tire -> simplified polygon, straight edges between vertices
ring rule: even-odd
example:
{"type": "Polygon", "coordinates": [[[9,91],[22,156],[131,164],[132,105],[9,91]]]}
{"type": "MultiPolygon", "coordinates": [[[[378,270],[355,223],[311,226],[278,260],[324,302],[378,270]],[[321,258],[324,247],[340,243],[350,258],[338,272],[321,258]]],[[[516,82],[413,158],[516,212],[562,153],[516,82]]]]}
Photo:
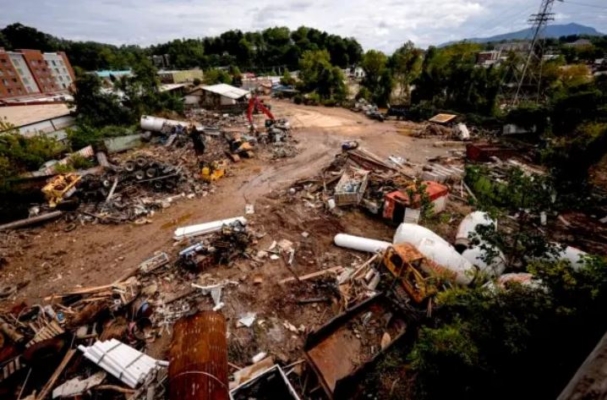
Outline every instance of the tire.
{"type": "Polygon", "coordinates": [[[139,170],[135,172],[134,176],[136,180],[140,181],[144,179],[146,174],[145,173],[144,171],[140,170],[139,170]]]}
{"type": "Polygon", "coordinates": [[[144,168],[148,165],[148,161],[144,158],[142,157],[140,157],[135,160],[136,165],[140,168],[144,168]]]}
{"type": "Polygon", "coordinates": [[[147,178],[153,178],[157,176],[157,169],[155,168],[148,168],[145,172],[147,178]]]}
{"type": "Polygon", "coordinates": [[[135,171],[136,167],[136,164],[133,162],[131,161],[127,161],[129,162],[126,162],[124,167],[126,171],[131,172],[135,171]]]}

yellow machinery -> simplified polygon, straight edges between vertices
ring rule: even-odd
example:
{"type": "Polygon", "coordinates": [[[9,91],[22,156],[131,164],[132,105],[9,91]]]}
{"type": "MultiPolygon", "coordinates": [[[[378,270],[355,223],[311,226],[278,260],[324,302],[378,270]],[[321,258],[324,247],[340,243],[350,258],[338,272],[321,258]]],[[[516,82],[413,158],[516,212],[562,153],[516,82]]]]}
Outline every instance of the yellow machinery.
{"type": "Polygon", "coordinates": [[[58,175],[54,177],[44,186],[42,190],[50,206],[54,208],[64,199],[72,195],[76,190],[76,186],[81,179],[80,175],[72,173],[68,173],[70,174],[58,175]]]}
{"type": "Polygon", "coordinates": [[[224,176],[227,169],[227,162],[225,159],[220,161],[215,161],[205,165],[202,169],[201,173],[201,177],[203,181],[210,183],[218,180],[224,176]]]}
{"type": "Polygon", "coordinates": [[[430,263],[414,246],[405,243],[389,247],[384,253],[382,264],[396,279],[399,282],[406,293],[415,303],[421,303],[426,299],[436,294],[437,290],[434,277],[429,276],[423,271],[430,269],[424,267],[424,263],[430,263]]]}

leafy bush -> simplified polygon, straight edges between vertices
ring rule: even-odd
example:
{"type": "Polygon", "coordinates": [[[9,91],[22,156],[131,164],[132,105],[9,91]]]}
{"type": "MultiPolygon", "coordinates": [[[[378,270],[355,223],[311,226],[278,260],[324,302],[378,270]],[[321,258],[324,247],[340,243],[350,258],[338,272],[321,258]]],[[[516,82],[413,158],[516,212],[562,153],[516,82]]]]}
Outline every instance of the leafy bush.
{"type": "Polygon", "coordinates": [[[588,260],[586,268],[575,270],[565,263],[538,263],[529,268],[541,280],[544,291],[515,284],[504,290],[490,290],[486,288],[452,289],[439,295],[431,325],[423,328],[408,359],[418,376],[415,383],[419,398],[513,399],[552,399],[556,397],[607,328],[607,322],[601,318],[607,298],[607,266],[603,259],[588,260]]]}
{"type": "Polygon", "coordinates": [[[293,99],[293,102],[298,105],[302,104],[304,100],[303,96],[301,94],[297,94],[293,99]]]}
{"type": "Polygon", "coordinates": [[[319,94],[315,92],[313,92],[306,95],[305,105],[318,106],[321,102],[321,98],[319,94]]]}
{"type": "Polygon", "coordinates": [[[355,99],[358,100],[362,98],[368,101],[371,101],[372,95],[371,91],[367,88],[365,87],[361,87],[358,93],[356,94],[355,99]]]}
{"type": "Polygon", "coordinates": [[[124,126],[108,126],[98,129],[88,125],[80,125],[75,128],[67,130],[69,139],[73,150],[78,150],[92,144],[94,146],[99,145],[102,140],[107,138],[124,136],[133,134],[134,130],[132,128],[124,126]]]}
{"type": "MultiPolygon", "coordinates": [[[[17,171],[36,170],[45,162],[52,159],[57,158],[65,151],[65,147],[59,142],[52,138],[46,136],[38,135],[28,138],[18,134],[11,133],[0,136],[0,157],[4,158],[10,164],[10,170],[17,171]]],[[[6,161],[2,162],[6,165],[6,161]]]]}
{"type": "Polygon", "coordinates": [[[76,170],[86,169],[91,168],[95,165],[93,164],[95,163],[79,154],[75,154],[71,156],[70,161],[71,166],[76,170]]]}
{"type": "Polygon", "coordinates": [[[322,104],[327,107],[334,107],[338,105],[338,101],[332,98],[331,98],[322,101],[322,104]]]}

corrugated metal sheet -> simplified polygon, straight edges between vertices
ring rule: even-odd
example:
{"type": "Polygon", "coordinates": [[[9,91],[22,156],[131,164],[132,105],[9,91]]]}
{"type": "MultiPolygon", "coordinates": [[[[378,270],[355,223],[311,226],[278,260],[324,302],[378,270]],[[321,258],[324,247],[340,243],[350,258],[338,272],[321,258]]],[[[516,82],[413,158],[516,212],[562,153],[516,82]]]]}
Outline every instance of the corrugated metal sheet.
{"type": "Polygon", "coordinates": [[[238,99],[243,97],[249,94],[249,92],[245,90],[227,84],[219,84],[208,86],[203,86],[202,89],[206,91],[214,93],[226,97],[233,99],[238,99]]]}
{"type": "Polygon", "coordinates": [[[218,400],[229,400],[229,394],[226,327],[225,317],[220,313],[209,311],[204,311],[192,316],[181,319],[176,323],[169,353],[170,362],[168,375],[170,391],[169,396],[170,400],[197,400],[201,399],[218,400]]]}

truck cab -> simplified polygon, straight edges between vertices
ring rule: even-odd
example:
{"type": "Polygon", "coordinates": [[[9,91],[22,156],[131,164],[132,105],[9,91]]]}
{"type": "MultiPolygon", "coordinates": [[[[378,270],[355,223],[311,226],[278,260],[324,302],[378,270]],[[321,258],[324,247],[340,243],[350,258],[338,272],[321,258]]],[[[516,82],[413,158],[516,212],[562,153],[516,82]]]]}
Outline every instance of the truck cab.
{"type": "MultiPolygon", "coordinates": [[[[423,264],[428,262],[426,258],[413,246],[406,243],[390,246],[384,253],[382,264],[390,273],[394,278],[396,284],[400,285],[407,295],[414,303],[421,304],[428,298],[436,294],[437,290],[434,277],[430,276],[424,272],[423,264]]],[[[397,296],[399,292],[397,288],[396,292],[397,296]]]]}

